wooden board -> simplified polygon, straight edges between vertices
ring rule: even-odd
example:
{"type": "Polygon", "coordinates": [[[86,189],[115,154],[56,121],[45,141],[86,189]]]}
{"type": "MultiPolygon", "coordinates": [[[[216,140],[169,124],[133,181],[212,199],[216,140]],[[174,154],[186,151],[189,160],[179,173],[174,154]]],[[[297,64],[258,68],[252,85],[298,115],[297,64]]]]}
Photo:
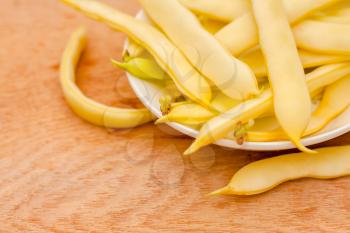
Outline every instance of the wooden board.
{"type": "MultiPolygon", "coordinates": [[[[141,106],[128,85],[123,73],[112,67],[109,61],[111,57],[120,59],[124,35],[111,31],[103,25],[90,20],[53,0],[1,0],[0,13],[0,129],[1,135],[0,158],[0,232],[216,232],[350,232],[350,178],[322,181],[307,179],[287,183],[265,194],[252,197],[222,197],[206,198],[205,194],[226,184],[237,169],[250,162],[267,156],[272,153],[256,153],[228,150],[214,146],[206,149],[188,159],[183,159],[181,153],[191,144],[191,139],[163,126],[146,125],[132,130],[114,131],[93,126],[77,118],[65,104],[58,81],[58,70],[61,53],[71,32],[80,25],[87,25],[90,43],[80,65],[78,83],[86,94],[101,102],[116,106],[141,106]]],[[[110,4],[127,13],[134,14],[139,8],[136,2],[128,0],[108,0],[110,4]]],[[[344,145],[350,143],[350,135],[346,135],[323,145],[344,145]]]]}

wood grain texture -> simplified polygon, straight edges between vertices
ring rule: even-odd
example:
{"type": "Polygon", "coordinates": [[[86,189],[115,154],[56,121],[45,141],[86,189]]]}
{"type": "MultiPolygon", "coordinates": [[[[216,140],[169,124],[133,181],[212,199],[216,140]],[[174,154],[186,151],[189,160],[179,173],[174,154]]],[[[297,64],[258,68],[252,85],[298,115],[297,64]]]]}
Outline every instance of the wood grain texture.
{"type": "MultiPolygon", "coordinates": [[[[322,181],[307,179],[286,183],[265,194],[252,197],[222,197],[206,198],[205,194],[226,184],[235,171],[249,162],[272,155],[271,153],[254,153],[222,149],[215,146],[206,148],[190,158],[183,159],[180,154],[190,145],[190,139],[164,126],[146,125],[132,130],[114,131],[93,126],[77,118],[66,105],[59,86],[58,73],[60,56],[71,32],[80,25],[87,25],[90,41],[78,71],[78,83],[86,94],[101,102],[116,106],[141,106],[128,85],[123,73],[113,68],[109,62],[110,57],[120,58],[124,37],[121,33],[113,32],[101,24],[92,21],[53,0],[1,0],[0,11],[0,124],[1,141],[0,152],[0,232],[209,232],[350,232],[350,178],[322,181]]],[[[135,1],[128,0],[103,0],[128,13],[133,14],[140,8],[135,1]]],[[[323,145],[344,145],[350,143],[349,134],[323,145]]]]}

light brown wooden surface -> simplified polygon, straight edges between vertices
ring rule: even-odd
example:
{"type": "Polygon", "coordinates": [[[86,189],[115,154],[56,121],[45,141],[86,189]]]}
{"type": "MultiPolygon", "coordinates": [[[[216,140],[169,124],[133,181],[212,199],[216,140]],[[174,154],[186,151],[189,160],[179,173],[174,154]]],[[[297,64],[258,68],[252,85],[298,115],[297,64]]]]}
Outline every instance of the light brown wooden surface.
{"type": "MultiPolygon", "coordinates": [[[[0,122],[1,141],[0,152],[0,232],[299,232],[350,232],[350,178],[323,181],[307,179],[286,183],[265,194],[252,197],[222,197],[206,198],[205,194],[226,184],[237,169],[254,160],[260,159],[271,153],[256,153],[228,150],[212,146],[187,159],[182,159],[181,154],[192,140],[164,126],[146,125],[133,130],[113,131],[89,125],[75,116],[65,104],[58,81],[58,72],[60,56],[71,32],[80,25],[86,25],[89,33],[89,45],[80,65],[78,83],[86,94],[101,102],[117,106],[141,106],[128,85],[123,73],[113,68],[109,62],[110,57],[120,58],[124,35],[111,31],[103,25],[90,20],[53,0],[0,0],[0,122]]],[[[105,0],[124,12],[134,14],[140,7],[132,0],[105,0]]],[[[324,145],[350,144],[350,134],[324,145]]]]}

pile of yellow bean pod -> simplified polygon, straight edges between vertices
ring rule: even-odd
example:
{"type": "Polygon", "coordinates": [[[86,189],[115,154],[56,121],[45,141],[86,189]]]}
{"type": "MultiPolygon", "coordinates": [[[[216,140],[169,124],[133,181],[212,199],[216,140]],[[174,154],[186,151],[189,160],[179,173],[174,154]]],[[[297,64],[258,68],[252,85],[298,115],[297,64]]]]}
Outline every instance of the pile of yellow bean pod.
{"type": "MultiPolygon", "coordinates": [[[[187,0],[138,0],[149,20],[136,19],[96,0],[60,0],[66,4],[128,36],[129,42],[121,61],[111,60],[113,65],[141,79],[158,85],[170,94],[160,98],[162,117],[155,121],[156,124],[175,122],[200,130],[193,144],[183,153],[191,154],[203,147],[223,138],[236,141],[241,144],[248,142],[265,142],[289,140],[303,153],[275,157],[250,164],[238,171],[228,186],[211,194],[225,194],[248,195],[264,192],[285,181],[303,177],[332,178],[350,174],[350,146],[312,150],[302,144],[301,139],[319,132],[350,106],[350,5],[348,0],[187,0]],[[312,103],[317,103],[315,108],[312,103]]],[[[90,123],[110,128],[131,128],[156,119],[147,109],[124,109],[105,106],[86,97],[75,84],[75,68],[86,43],[86,31],[82,27],[73,34],[62,57],[60,77],[64,96],[75,113],[90,123]]]]}

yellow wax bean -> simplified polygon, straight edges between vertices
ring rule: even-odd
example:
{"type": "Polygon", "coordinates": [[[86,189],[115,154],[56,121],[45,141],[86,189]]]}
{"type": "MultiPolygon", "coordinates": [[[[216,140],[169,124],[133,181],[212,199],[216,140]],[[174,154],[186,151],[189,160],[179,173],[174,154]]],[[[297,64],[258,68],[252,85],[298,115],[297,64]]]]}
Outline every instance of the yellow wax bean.
{"type": "Polygon", "coordinates": [[[336,54],[345,55],[350,55],[350,25],[325,22],[318,21],[312,20],[307,20],[299,24],[294,27],[294,31],[295,39],[297,43],[299,48],[305,49],[311,51],[322,53],[336,54]]]}
{"type": "Polygon", "coordinates": [[[86,43],[86,33],[84,29],[79,29],[72,35],[63,55],[60,68],[60,82],[66,100],[74,112],[79,116],[85,120],[96,125],[111,128],[131,128],[152,121],[154,118],[152,114],[146,109],[124,109],[106,106],[96,102],[86,97],[80,90],[75,83],[75,69],[83,50],[84,50],[86,43]]]}
{"type": "Polygon", "coordinates": [[[346,62],[344,63],[335,64],[327,65],[323,66],[316,69],[310,73],[306,75],[307,79],[308,88],[312,98],[316,97],[319,93],[319,91],[323,89],[325,87],[332,84],[342,78],[350,74],[350,62],[346,62]]]}
{"type": "MultiPolygon", "coordinates": [[[[227,111],[213,118],[203,125],[195,141],[185,153],[185,154],[189,154],[193,153],[201,148],[227,136],[235,127],[240,122],[245,123],[257,117],[273,108],[273,99],[271,91],[267,90],[260,96],[254,99],[246,101],[227,111]]],[[[307,75],[307,82],[310,93],[317,93],[318,90],[335,82],[346,75],[350,74],[350,63],[341,63],[339,64],[334,64],[321,67],[308,74],[307,75]]]]}
{"type": "Polygon", "coordinates": [[[112,8],[97,1],[91,0],[60,0],[63,2],[81,11],[90,17],[104,22],[114,29],[124,32],[138,44],[146,49],[155,59],[162,69],[166,71],[173,80],[176,85],[181,92],[190,99],[197,103],[210,108],[209,104],[211,99],[211,91],[210,86],[204,78],[189,64],[187,60],[175,46],[159,31],[154,27],[144,22],[122,13],[112,8]],[[171,62],[168,61],[171,56],[171,62]]]}
{"type": "Polygon", "coordinates": [[[292,142],[301,150],[311,152],[301,144],[300,139],[310,120],[311,114],[311,99],[309,94],[304,72],[298,53],[291,29],[287,20],[281,0],[252,0],[253,8],[259,31],[261,49],[264,55],[267,64],[270,83],[273,93],[275,115],[283,130],[292,142]]]}
{"type": "Polygon", "coordinates": [[[265,192],[287,181],[303,178],[330,179],[350,175],[350,146],[342,146],[338,147],[332,147],[317,149],[317,154],[298,153],[279,156],[261,160],[249,164],[238,171],[233,177],[227,186],[212,193],[209,195],[253,195],[265,192]]]}
{"type": "Polygon", "coordinates": [[[205,123],[216,115],[215,112],[213,112],[197,104],[189,102],[184,102],[186,103],[178,104],[171,108],[170,112],[166,115],[160,118],[156,121],[156,124],[164,123],[169,122],[175,122],[186,125],[197,125],[205,123]]]}
{"type": "MultiPolygon", "coordinates": [[[[239,55],[243,52],[253,47],[258,44],[258,31],[256,26],[255,19],[252,13],[249,12],[232,22],[220,30],[215,36],[217,40],[235,56],[239,55]]],[[[296,0],[292,1],[288,0],[284,0],[283,3],[285,7],[286,14],[288,15],[289,22],[293,24],[304,18],[309,15],[318,10],[329,6],[335,3],[340,0],[296,0]]]]}
{"type": "Polygon", "coordinates": [[[136,77],[145,80],[164,80],[167,76],[167,75],[164,70],[160,68],[160,67],[153,59],[139,58],[130,58],[128,61],[124,62],[119,62],[115,60],[112,60],[112,64],[120,68],[125,70],[136,77]]]}
{"type": "Polygon", "coordinates": [[[257,81],[254,74],[246,64],[231,56],[215,39],[212,35],[203,28],[198,20],[194,15],[178,2],[173,0],[139,0],[139,1],[147,13],[153,20],[165,33],[173,42],[186,56],[193,66],[204,76],[214,83],[218,89],[228,96],[234,99],[245,99],[259,93],[257,81]]]}
{"type": "MultiPolygon", "coordinates": [[[[350,61],[350,56],[340,55],[332,55],[315,53],[304,50],[299,50],[299,55],[304,68],[304,69],[309,68],[331,64],[347,61],[350,61]]],[[[260,49],[255,49],[241,55],[239,58],[240,59],[251,67],[257,78],[267,77],[267,72],[266,63],[262,53],[260,49]]]]}
{"type": "Polygon", "coordinates": [[[230,22],[248,11],[249,11],[250,7],[249,0],[233,0],[235,1],[229,0],[180,0],[180,3],[189,9],[197,14],[201,14],[213,19],[218,20],[225,22],[230,22]]]}
{"type": "MultiPolygon", "coordinates": [[[[303,136],[308,136],[314,134],[322,129],[330,122],[336,117],[346,110],[350,105],[350,97],[349,93],[350,87],[350,76],[347,76],[334,83],[327,87],[325,91],[322,99],[320,104],[316,110],[313,114],[309,124],[305,131],[303,136]]],[[[283,131],[279,129],[278,130],[263,132],[256,131],[254,132],[252,131],[247,133],[247,141],[258,142],[275,141],[287,139],[283,131]]]]}
{"type": "MultiPolygon", "coordinates": [[[[214,111],[211,111],[199,105],[192,102],[183,102],[172,106],[169,113],[164,116],[160,118],[156,121],[157,124],[169,122],[176,122],[181,124],[190,125],[200,125],[206,122],[217,115],[218,113],[214,111]]],[[[220,112],[224,112],[239,104],[240,102],[231,99],[221,93],[217,93],[213,98],[212,103],[211,103],[214,108],[219,110],[220,112]]]]}
{"type": "Polygon", "coordinates": [[[332,55],[316,53],[311,52],[304,50],[299,50],[299,55],[305,69],[307,68],[311,68],[325,65],[338,63],[343,62],[350,61],[350,56],[336,55],[332,55]]]}
{"type": "Polygon", "coordinates": [[[258,32],[254,17],[252,13],[248,12],[237,19],[233,21],[224,27],[215,34],[215,37],[223,47],[227,49],[233,56],[238,56],[245,51],[253,47],[258,44],[259,40],[258,39],[258,32]]]}

